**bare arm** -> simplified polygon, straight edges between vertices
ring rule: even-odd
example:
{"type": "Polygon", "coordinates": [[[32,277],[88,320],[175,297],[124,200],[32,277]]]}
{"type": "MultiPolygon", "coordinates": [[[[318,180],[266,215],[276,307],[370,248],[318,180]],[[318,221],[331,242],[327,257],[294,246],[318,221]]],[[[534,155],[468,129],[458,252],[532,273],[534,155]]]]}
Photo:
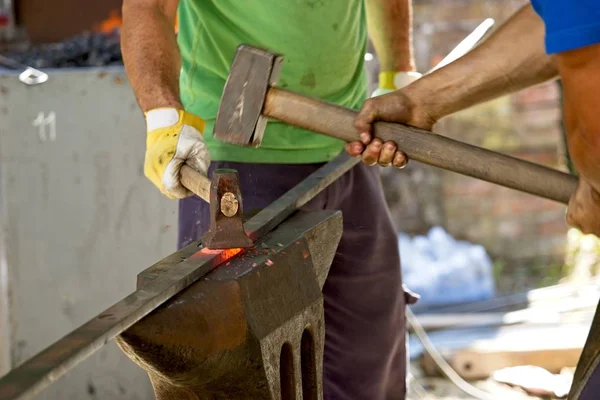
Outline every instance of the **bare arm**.
{"type": "Polygon", "coordinates": [[[475,105],[550,79],[558,75],[555,58],[546,55],[544,45],[544,24],[530,5],[526,5],[517,12],[480,45],[462,58],[414,82],[403,89],[366,101],[355,121],[355,127],[361,135],[361,142],[353,142],[345,147],[351,156],[361,156],[366,164],[371,165],[378,161],[383,167],[392,164],[397,167],[402,167],[408,159],[392,142],[384,144],[377,138],[372,141],[372,124],[378,120],[408,124],[430,130],[437,121],[443,117],[475,105]]]}
{"type": "Polygon", "coordinates": [[[412,17],[411,0],[365,0],[369,33],[379,59],[381,72],[388,71],[392,72],[401,71],[413,71],[415,68],[413,57],[412,38],[412,17]]]}
{"type": "Polygon", "coordinates": [[[600,193],[600,118],[599,114],[600,96],[600,45],[595,45],[557,54],[557,62],[563,83],[565,96],[564,105],[568,147],[578,171],[596,191],[600,193]]]}
{"type": "Polygon", "coordinates": [[[144,113],[154,108],[165,107],[183,108],[180,101],[179,88],[179,73],[181,62],[174,27],[179,0],[123,0],[122,50],[125,68],[141,109],[144,113]]]}
{"type": "Polygon", "coordinates": [[[519,10],[484,42],[462,58],[410,85],[405,92],[409,98],[414,94],[418,98],[419,104],[434,121],[453,113],[470,107],[482,102],[508,94],[545,81],[557,76],[558,72],[554,58],[546,55],[544,47],[544,23],[529,4],[519,10]]]}
{"type": "Polygon", "coordinates": [[[556,59],[564,87],[564,121],[566,126],[568,147],[574,163],[581,177],[577,190],[571,198],[567,213],[567,220],[569,224],[580,229],[585,233],[591,233],[600,236],[600,118],[598,114],[598,104],[600,104],[600,46],[598,44],[556,54],[556,59]]]}

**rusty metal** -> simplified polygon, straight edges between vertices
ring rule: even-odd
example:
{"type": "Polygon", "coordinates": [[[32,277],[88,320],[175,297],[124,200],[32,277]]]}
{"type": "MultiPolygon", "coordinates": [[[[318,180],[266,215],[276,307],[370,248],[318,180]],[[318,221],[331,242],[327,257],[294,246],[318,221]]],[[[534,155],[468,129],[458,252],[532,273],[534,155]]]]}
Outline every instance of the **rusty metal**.
{"type": "Polygon", "coordinates": [[[213,173],[210,195],[210,228],[203,238],[205,246],[212,249],[243,248],[252,246],[253,242],[245,233],[243,223],[243,218],[242,195],[239,183],[239,179],[237,171],[232,169],[217,169],[213,173]]]}
{"type": "Polygon", "coordinates": [[[237,171],[230,169],[218,169],[214,171],[212,180],[187,165],[183,165],[180,174],[181,183],[190,191],[210,204],[210,213],[211,217],[209,230],[203,239],[205,245],[212,249],[245,248],[252,246],[252,240],[246,235],[243,225],[243,216],[242,195],[237,171]]]}
{"type": "Polygon", "coordinates": [[[223,91],[214,129],[215,138],[228,142],[257,147],[261,144],[267,119],[262,113],[269,87],[275,85],[279,78],[283,57],[277,54],[245,45],[239,46],[223,91]]]}
{"type": "MultiPolygon", "coordinates": [[[[349,142],[361,140],[353,125],[358,111],[274,87],[273,79],[277,76],[272,72],[281,61],[281,56],[247,46],[240,46],[233,62],[228,81],[223,93],[214,133],[215,137],[222,141],[239,145],[256,146],[263,133],[264,125],[244,122],[271,118],[299,127],[349,142]],[[261,67],[265,71],[255,71],[261,67]]],[[[373,125],[375,136],[385,141],[392,140],[413,160],[514,189],[567,204],[577,185],[578,178],[557,170],[458,141],[424,130],[400,124],[377,122],[373,125]]]]}
{"type": "MultiPolygon", "coordinates": [[[[322,287],[335,253],[342,231],[342,219],[340,211],[321,211],[308,213],[302,212],[287,220],[262,239],[257,247],[214,271],[204,279],[195,283],[123,333],[116,342],[131,359],[147,371],[159,400],[200,399],[273,400],[285,399],[322,400],[322,361],[325,332],[322,287]]],[[[140,274],[137,288],[143,288],[158,271],[154,267],[140,274]]]]}
{"type": "MultiPolygon", "coordinates": [[[[155,264],[144,276],[145,283],[142,287],[16,368],[0,379],[0,396],[2,400],[30,399],[121,333],[196,281],[205,276],[219,265],[237,254],[234,250],[209,250],[200,246],[202,242],[195,242],[155,264]]],[[[342,154],[311,175],[290,191],[249,220],[244,225],[249,236],[255,241],[267,233],[315,196],[331,183],[357,164],[358,160],[342,154]]],[[[325,276],[318,276],[319,282],[324,281],[325,276]]]]}

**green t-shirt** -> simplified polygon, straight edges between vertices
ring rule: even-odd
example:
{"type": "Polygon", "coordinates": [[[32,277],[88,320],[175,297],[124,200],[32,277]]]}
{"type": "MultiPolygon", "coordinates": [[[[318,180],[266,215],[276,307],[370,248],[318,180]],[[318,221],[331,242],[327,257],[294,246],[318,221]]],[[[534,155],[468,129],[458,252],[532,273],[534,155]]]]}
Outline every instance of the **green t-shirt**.
{"type": "Polygon", "coordinates": [[[344,142],[274,121],[268,122],[261,147],[249,148],[225,144],[213,138],[212,132],[223,88],[237,47],[241,44],[252,45],[282,54],[284,59],[278,86],[303,94],[358,109],[366,97],[366,76],[364,72],[364,58],[367,36],[364,0],[181,0],[179,8],[179,27],[178,40],[182,58],[182,65],[180,82],[182,102],[187,110],[201,117],[207,122],[204,135],[213,161],[224,161],[262,163],[311,163],[328,161],[341,151],[344,142]]]}

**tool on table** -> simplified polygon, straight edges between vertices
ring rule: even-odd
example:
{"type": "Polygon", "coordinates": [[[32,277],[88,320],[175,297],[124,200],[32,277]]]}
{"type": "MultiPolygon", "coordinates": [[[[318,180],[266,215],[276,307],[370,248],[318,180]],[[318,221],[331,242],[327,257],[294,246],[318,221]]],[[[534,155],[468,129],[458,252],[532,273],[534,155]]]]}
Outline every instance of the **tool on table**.
{"type": "MultiPolygon", "coordinates": [[[[237,51],[223,92],[214,130],[214,136],[219,140],[229,143],[246,146],[260,146],[267,119],[272,118],[289,124],[350,142],[361,140],[353,125],[357,111],[274,87],[277,82],[283,56],[245,45],[240,45],[237,51]]],[[[385,141],[391,140],[413,160],[567,204],[577,185],[577,177],[533,163],[454,140],[428,131],[400,124],[378,122],[374,124],[374,135],[385,141]]]]}
{"type": "Polygon", "coordinates": [[[19,80],[24,83],[28,85],[35,85],[43,83],[48,80],[48,74],[32,67],[26,65],[18,62],[10,58],[0,55],[0,65],[13,69],[24,71],[19,74],[19,80]]]}
{"type": "Polygon", "coordinates": [[[237,171],[230,169],[218,169],[213,171],[213,181],[185,164],[181,169],[181,183],[189,190],[210,204],[210,226],[202,241],[206,247],[212,249],[243,248],[252,246],[253,242],[246,233],[243,226],[243,215],[242,196],[237,171]]]}

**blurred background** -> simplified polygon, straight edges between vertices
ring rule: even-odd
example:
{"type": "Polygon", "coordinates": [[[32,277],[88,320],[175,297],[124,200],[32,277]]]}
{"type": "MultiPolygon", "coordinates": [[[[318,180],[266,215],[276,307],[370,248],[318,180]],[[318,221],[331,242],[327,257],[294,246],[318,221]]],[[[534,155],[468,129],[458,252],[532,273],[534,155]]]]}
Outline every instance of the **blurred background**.
{"type": "MultiPolygon", "coordinates": [[[[119,38],[121,0],[87,1],[84,8],[78,0],[0,0],[0,251],[0,375],[7,372],[135,289],[135,274],[176,250],[176,203],[164,199],[143,176],[144,124],[122,66],[119,38]],[[49,78],[41,77],[26,67],[40,69],[49,78]]],[[[430,336],[438,354],[465,379],[503,399],[528,398],[536,393],[558,398],[565,395],[599,297],[596,283],[600,246],[597,238],[567,228],[563,205],[416,163],[411,163],[403,170],[382,169],[385,192],[399,235],[405,284],[422,297],[411,309],[430,336]]],[[[487,103],[445,119],[436,126],[437,133],[565,171],[571,171],[562,124],[560,82],[554,81],[487,103]]],[[[413,0],[415,56],[420,73],[431,69],[488,17],[498,25],[525,2],[521,0],[413,0]]],[[[146,375],[111,343],[40,395],[39,399],[149,399],[154,397],[146,375]]],[[[427,353],[414,333],[411,337],[411,375],[410,398],[452,399],[475,398],[444,377],[434,355],[427,353]]],[[[371,47],[365,58],[371,91],[377,87],[377,56],[371,47]]]]}

